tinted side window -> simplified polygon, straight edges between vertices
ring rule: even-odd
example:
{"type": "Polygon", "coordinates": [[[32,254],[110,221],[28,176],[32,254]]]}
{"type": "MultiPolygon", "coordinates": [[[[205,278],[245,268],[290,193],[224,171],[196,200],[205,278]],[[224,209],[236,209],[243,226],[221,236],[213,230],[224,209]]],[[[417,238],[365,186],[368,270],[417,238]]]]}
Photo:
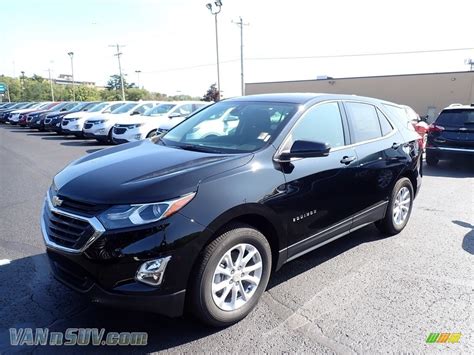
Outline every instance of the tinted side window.
{"type": "Polygon", "coordinates": [[[319,105],[309,109],[297,123],[291,134],[293,143],[296,140],[306,140],[327,143],[333,148],[345,145],[344,138],[344,134],[341,115],[338,104],[334,102],[319,105]]]}
{"type": "Polygon", "coordinates": [[[381,131],[378,117],[374,106],[369,104],[348,102],[345,105],[349,115],[349,120],[352,130],[352,136],[355,143],[361,142],[381,137],[381,131]]]}
{"type": "Polygon", "coordinates": [[[382,136],[384,136],[390,133],[393,129],[392,125],[390,123],[385,115],[378,109],[376,110],[379,118],[381,128],[382,132],[382,136]]]}

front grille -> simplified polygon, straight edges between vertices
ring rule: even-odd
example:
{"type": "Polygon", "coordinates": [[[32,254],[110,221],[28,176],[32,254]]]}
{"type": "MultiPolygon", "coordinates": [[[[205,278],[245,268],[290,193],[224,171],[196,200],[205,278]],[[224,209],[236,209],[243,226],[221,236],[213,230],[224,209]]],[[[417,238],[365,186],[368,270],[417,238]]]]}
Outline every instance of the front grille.
{"type": "Polygon", "coordinates": [[[63,196],[58,196],[62,201],[60,208],[73,213],[77,212],[89,216],[94,216],[99,212],[103,211],[109,207],[109,205],[88,203],[71,199],[63,196]]]}
{"type": "Polygon", "coordinates": [[[123,134],[125,133],[127,129],[126,128],[118,127],[114,127],[114,131],[112,131],[116,134],[123,134]]]}
{"type": "Polygon", "coordinates": [[[84,129],[88,129],[92,128],[93,124],[91,123],[85,123],[84,125],[84,129]]]}
{"type": "Polygon", "coordinates": [[[46,230],[49,240],[56,244],[56,245],[76,250],[81,249],[94,234],[95,230],[89,222],[64,215],[50,210],[46,205],[44,219],[46,230]]]}

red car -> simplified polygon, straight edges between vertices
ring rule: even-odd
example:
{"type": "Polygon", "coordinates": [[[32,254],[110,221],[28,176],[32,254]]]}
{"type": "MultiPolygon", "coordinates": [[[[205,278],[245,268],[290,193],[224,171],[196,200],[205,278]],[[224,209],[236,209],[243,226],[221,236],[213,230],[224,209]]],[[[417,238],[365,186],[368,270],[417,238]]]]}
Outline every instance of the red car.
{"type": "Polygon", "coordinates": [[[425,149],[426,145],[427,136],[429,125],[423,120],[420,117],[411,107],[404,105],[401,106],[405,109],[408,119],[409,117],[409,121],[415,130],[421,137],[420,144],[420,148],[425,149]]]}
{"type": "Polygon", "coordinates": [[[40,109],[42,110],[36,110],[27,112],[20,114],[19,118],[18,125],[22,127],[26,127],[28,122],[27,119],[29,115],[35,114],[39,112],[42,112],[50,110],[54,107],[60,103],[61,102],[53,102],[48,105],[42,108],[40,109]]]}

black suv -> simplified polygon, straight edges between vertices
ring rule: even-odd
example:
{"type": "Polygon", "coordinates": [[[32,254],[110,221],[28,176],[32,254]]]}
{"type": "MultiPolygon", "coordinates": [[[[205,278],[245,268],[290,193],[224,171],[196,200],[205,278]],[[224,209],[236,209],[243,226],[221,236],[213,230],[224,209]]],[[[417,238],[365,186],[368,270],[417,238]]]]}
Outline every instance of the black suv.
{"type": "Polygon", "coordinates": [[[254,308],[266,288],[270,275],[285,263],[340,237],[374,222],[387,235],[397,234],[407,225],[412,209],[412,205],[421,183],[421,153],[416,132],[406,127],[406,119],[393,118],[391,111],[405,111],[394,103],[354,96],[317,94],[276,94],[249,96],[221,101],[194,114],[164,135],[95,152],[72,163],[56,175],[46,197],[41,220],[44,239],[55,277],[70,287],[91,297],[94,302],[156,312],[171,316],[182,315],[185,305],[204,322],[222,327],[242,319],[254,308]]]}
{"type": "Polygon", "coordinates": [[[466,106],[455,104],[443,110],[433,124],[429,126],[426,150],[426,161],[428,165],[433,166],[437,165],[440,159],[450,158],[454,156],[467,156],[474,157],[474,104],[470,106],[466,106]]]}

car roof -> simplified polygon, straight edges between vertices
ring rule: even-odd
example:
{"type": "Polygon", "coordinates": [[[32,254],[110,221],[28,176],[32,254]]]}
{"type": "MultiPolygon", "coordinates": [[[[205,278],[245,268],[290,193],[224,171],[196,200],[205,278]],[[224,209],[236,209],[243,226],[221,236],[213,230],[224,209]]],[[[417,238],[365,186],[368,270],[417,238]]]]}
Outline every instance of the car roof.
{"type": "Polygon", "coordinates": [[[443,109],[443,111],[446,110],[454,110],[461,109],[474,110],[474,104],[469,105],[457,104],[451,104],[451,105],[443,109]]]}
{"type": "Polygon", "coordinates": [[[222,101],[250,101],[273,102],[286,103],[301,104],[305,104],[312,101],[341,100],[355,100],[370,103],[384,103],[399,106],[398,104],[379,99],[355,95],[336,94],[318,93],[277,93],[275,94],[266,94],[250,95],[226,99],[222,101]]]}

